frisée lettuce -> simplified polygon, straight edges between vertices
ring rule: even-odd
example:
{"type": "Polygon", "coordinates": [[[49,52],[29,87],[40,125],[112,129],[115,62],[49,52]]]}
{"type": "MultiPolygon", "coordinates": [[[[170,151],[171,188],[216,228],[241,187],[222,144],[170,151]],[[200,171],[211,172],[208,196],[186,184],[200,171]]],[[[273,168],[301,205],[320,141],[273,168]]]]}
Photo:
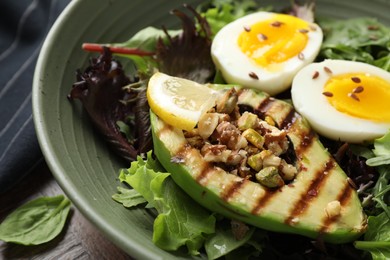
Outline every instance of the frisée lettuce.
{"type": "Polygon", "coordinates": [[[196,203],[173,182],[169,175],[151,156],[151,152],[149,152],[145,161],[139,156],[136,161],[132,162],[130,169],[124,169],[120,172],[119,179],[123,182],[127,183],[142,195],[148,203],[148,207],[152,207],[157,210],[157,215],[154,221],[153,231],[153,242],[162,249],[170,251],[177,250],[184,245],[186,246],[190,255],[197,255],[206,238],[205,234],[211,234],[215,232],[215,216],[196,203]]]}
{"type": "Polygon", "coordinates": [[[202,249],[206,250],[209,259],[215,259],[230,253],[247,243],[251,249],[246,249],[246,254],[250,255],[258,250],[262,246],[254,241],[249,242],[255,230],[253,227],[250,228],[238,222],[232,222],[231,224],[214,213],[208,211],[198,204],[176,185],[171,178],[169,173],[165,172],[158,161],[154,160],[150,151],[145,160],[139,157],[131,165],[129,169],[122,169],[119,176],[120,181],[129,184],[133,189],[121,187],[117,189],[123,194],[127,194],[126,199],[116,194],[112,198],[128,207],[136,206],[142,204],[147,208],[151,210],[156,210],[156,216],[153,227],[153,242],[162,249],[169,251],[175,251],[184,246],[190,255],[199,255],[202,249]],[[145,198],[144,202],[140,197],[145,198]]]}

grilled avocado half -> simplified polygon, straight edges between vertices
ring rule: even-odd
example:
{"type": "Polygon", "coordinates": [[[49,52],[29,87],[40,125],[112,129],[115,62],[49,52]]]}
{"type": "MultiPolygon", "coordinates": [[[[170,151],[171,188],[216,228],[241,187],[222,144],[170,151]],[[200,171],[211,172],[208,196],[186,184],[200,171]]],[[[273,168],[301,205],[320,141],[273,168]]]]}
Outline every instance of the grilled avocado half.
{"type": "Polygon", "coordinates": [[[315,239],[320,238],[329,243],[345,243],[355,240],[364,233],[367,225],[367,220],[356,191],[350,184],[345,173],[322,145],[317,135],[310,127],[306,120],[295,111],[292,105],[284,101],[276,99],[262,92],[248,89],[238,89],[238,104],[241,108],[245,108],[256,114],[271,117],[279,128],[285,130],[294,150],[296,158],[295,162],[298,172],[294,180],[290,183],[276,189],[271,189],[257,182],[229,173],[216,165],[205,160],[199,150],[189,145],[184,135],[183,131],[164,122],[151,111],[151,121],[155,155],[177,184],[196,201],[210,210],[221,214],[229,218],[238,220],[266,230],[298,234],[315,239]]]}

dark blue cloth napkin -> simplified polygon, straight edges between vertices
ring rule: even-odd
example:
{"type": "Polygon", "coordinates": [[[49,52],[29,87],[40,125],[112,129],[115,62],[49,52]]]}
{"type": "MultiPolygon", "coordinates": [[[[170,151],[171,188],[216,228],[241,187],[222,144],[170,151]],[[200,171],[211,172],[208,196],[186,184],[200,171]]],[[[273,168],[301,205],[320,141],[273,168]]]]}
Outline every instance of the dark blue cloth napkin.
{"type": "Polygon", "coordinates": [[[0,194],[11,188],[34,168],[43,159],[35,133],[32,117],[31,95],[33,75],[37,59],[43,42],[47,34],[57,17],[71,0],[0,0],[0,7],[0,194]]]}

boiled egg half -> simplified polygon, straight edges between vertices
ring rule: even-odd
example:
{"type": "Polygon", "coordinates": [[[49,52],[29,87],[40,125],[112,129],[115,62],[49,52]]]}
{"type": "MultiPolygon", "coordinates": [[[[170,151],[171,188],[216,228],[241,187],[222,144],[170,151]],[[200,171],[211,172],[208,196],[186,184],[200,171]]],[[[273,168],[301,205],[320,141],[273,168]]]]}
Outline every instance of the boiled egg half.
{"type": "Polygon", "coordinates": [[[366,141],[370,141],[384,135],[390,128],[390,73],[375,66],[359,62],[339,60],[326,60],[319,63],[313,63],[307,66],[300,71],[293,80],[291,92],[294,106],[299,113],[307,119],[313,128],[320,134],[331,139],[354,143],[361,143],[366,141]]]}
{"type": "Polygon", "coordinates": [[[317,25],[306,21],[291,15],[268,12],[258,12],[240,18],[225,26],[215,35],[211,48],[211,55],[216,66],[220,71],[225,81],[232,84],[236,84],[261,90],[273,95],[280,93],[290,87],[293,78],[300,69],[315,59],[319,51],[323,37],[322,29],[317,25]]]}

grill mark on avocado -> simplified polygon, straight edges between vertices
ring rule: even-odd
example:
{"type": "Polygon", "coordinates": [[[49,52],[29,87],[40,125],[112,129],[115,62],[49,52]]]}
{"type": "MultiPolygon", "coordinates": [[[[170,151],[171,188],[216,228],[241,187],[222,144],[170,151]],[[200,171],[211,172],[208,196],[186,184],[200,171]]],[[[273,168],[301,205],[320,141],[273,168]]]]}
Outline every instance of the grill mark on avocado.
{"type": "Polygon", "coordinates": [[[214,170],[214,168],[212,164],[208,163],[204,165],[206,166],[202,168],[201,172],[196,178],[196,182],[201,183],[202,180],[207,177],[208,174],[214,170]]]}
{"type": "Polygon", "coordinates": [[[275,100],[274,98],[268,97],[261,102],[255,110],[262,118],[272,106],[275,100]]]}
{"type": "MultiPolygon", "coordinates": [[[[351,199],[352,199],[353,189],[349,184],[347,181],[343,189],[340,191],[336,199],[337,200],[340,202],[341,208],[346,207],[351,199]]],[[[336,216],[330,218],[326,216],[324,220],[323,221],[323,225],[319,232],[320,233],[326,233],[329,227],[340,218],[341,215],[340,214],[336,216]]]]}
{"type": "Polygon", "coordinates": [[[229,187],[227,187],[221,195],[220,197],[225,201],[227,201],[232,197],[233,197],[235,192],[240,189],[247,180],[245,179],[241,179],[241,180],[233,182],[229,187]]]}
{"type": "Polygon", "coordinates": [[[316,197],[312,195],[315,194],[320,190],[322,185],[325,183],[327,176],[331,175],[330,172],[336,165],[335,160],[331,159],[324,164],[324,167],[318,170],[314,173],[315,177],[312,182],[304,192],[303,191],[300,198],[297,202],[295,206],[288,217],[286,218],[285,223],[293,226],[293,219],[297,218],[307,210],[310,205],[312,199],[316,197]]]}
{"type": "MultiPolygon", "coordinates": [[[[213,171],[214,171],[214,167],[211,163],[205,162],[203,164],[199,164],[198,167],[202,167],[201,169],[201,173],[197,175],[195,180],[199,183],[203,180],[202,179],[206,178],[209,173],[213,171]]],[[[197,150],[187,143],[185,143],[185,144],[181,146],[177,153],[175,157],[177,158],[181,158],[184,160],[188,157],[193,150],[197,150]]]]}
{"type": "MultiPolygon", "coordinates": [[[[300,146],[296,147],[295,146],[296,156],[300,158],[311,145],[316,137],[316,134],[311,128],[309,132],[306,132],[301,129],[300,138],[302,140],[300,146]]],[[[300,116],[292,106],[283,116],[279,121],[279,129],[288,131],[296,122],[300,117],[300,116]]],[[[271,110],[276,103],[272,97],[268,97],[261,102],[255,110],[256,114],[260,116],[264,116],[270,110],[271,110]]]]}
{"type": "Polygon", "coordinates": [[[264,195],[257,200],[256,205],[251,212],[251,213],[255,215],[258,214],[261,210],[263,208],[268,204],[275,193],[277,193],[278,190],[270,190],[266,189],[264,195]]]}
{"type": "Polygon", "coordinates": [[[294,109],[290,109],[290,110],[287,114],[285,118],[281,121],[279,129],[280,127],[281,131],[282,129],[287,130],[290,128],[295,121],[297,119],[298,115],[294,109]]]}
{"type": "Polygon", "coordinates": [[[302,158],[302,153],[303,155],[310,146],[311,146],[316,136],[316,134],[311,128],[309,132],[302,131],[300,135],[300,138],[301,142],[299,146],[295,147],[296,156],[299,158],[302,158]]]}

